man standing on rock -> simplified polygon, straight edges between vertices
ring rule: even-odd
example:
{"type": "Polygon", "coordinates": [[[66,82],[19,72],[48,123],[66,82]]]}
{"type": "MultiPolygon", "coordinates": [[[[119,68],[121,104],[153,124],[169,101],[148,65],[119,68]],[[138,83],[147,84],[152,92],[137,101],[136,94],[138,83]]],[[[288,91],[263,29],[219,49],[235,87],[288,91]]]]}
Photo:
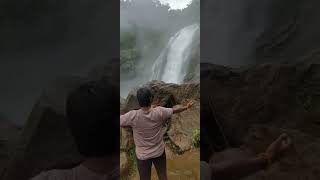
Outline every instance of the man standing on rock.
{"type": "Polygon", "coordinates": [[[151,180],[151,168],[153,163],[155,167],[158,175],[159,180],[167,180],[166,160],[165,145],[163,139],[164,134],[162,131],[163,124],[169,119],[171,118],[172,114],[182,112],[193,106],[193,102],[189,102],[186,106],[177,106],[173,108],[155,107],[151,107],[152,98],[153,96],[151,92],[148,88],[140,88],[137,92],[137,97],[139,104],[141,108],[138,110],[132,110],[125,114],[120,116],[120,127],[131,127],[133,130],[133,135],[136,148],[136,152],[138,169],[141,180],[151,180]]]}

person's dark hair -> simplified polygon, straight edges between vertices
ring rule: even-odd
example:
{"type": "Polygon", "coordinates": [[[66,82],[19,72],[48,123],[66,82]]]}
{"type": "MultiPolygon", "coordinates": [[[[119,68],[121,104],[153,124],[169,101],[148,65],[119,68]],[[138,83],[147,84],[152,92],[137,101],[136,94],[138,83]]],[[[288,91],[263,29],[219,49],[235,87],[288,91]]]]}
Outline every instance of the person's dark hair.
{"type": "Polygon", "coordinates": [[[66,105],[66,113],[68,120],[69,127],[74,138],[79,152],[86,157],[102,157],[110,154],[119,153],[119,111],[119,87],[115,86],[110,82],[106,80],[90,81],[77,88],[68,95],[66,105]]]}
{"type": "Polygon", "coordinates": [[[149,88],[144,87],[139,89],[138,88],[137,94],[137,98],[140,106],[143,107],[149,107],[151,104],[152,98],[152,96],[153,98],[152,93],[149,88]]]}

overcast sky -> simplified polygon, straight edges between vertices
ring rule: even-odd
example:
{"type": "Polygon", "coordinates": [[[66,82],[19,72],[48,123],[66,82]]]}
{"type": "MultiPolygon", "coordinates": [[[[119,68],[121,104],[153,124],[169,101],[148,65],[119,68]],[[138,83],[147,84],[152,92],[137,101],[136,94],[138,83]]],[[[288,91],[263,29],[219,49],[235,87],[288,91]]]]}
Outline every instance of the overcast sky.
{"type": "Polygon", "coordinates": [[[170,9],[183,9],[187,7],[192,1],[193,0],[159,0],[160,2],[164,4],[168,4],[170,7],[170,9]]]}
{"type": "MultiPolygon", "coordinates": [[[[182,9],[186,8],[190,3],[191,5],[192,0],[158,0],[160,3],[169,5],[170,9],[174,10],[178,9],[182,9]]],[[[122,0],[125,1],[133,1],[131,0],[122,0]]]]}

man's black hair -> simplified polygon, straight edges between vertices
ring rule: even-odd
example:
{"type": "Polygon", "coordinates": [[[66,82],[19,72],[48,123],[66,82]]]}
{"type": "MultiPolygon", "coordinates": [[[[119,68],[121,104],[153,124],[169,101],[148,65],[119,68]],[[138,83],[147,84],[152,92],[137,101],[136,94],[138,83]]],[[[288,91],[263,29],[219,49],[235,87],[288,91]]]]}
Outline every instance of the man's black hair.
{"type": "Polygon", "coordinates": [[[145,87],[141,87],[143,88],[138,89],[137,94],[137,98],[140,106],[143,107],[149,107],[151,105],[152,97],[153,97],[152,93],[149,88],[145,87]]]}
{"type": "Polygon", "coordinates": [[[66,105],[66,113],[68,120],[69,127],[74,138],[79,152],[86,157],[103,157],[112,154],[119,153],[119,88],[107,80],[103,80],[91,81],[86,83],[77,88],[68,95],[66,105]]]}

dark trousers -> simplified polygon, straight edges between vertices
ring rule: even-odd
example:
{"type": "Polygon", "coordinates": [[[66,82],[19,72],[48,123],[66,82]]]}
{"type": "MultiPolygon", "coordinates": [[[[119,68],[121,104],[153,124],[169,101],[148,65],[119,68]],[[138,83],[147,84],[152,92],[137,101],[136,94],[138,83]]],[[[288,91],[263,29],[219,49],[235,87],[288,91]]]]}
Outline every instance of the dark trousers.
{"type": "Polygon", "coordinates": [[[137,163],[140,179],[141,180],[150,180],[151,178],[151,170],[152,164],[154,165],[158,176],[159,180],[167,180],[166,160],[166,155],[165,150],[162,155],[158,157],[145,160],[141,160],[137,159],[137,163]]]}

